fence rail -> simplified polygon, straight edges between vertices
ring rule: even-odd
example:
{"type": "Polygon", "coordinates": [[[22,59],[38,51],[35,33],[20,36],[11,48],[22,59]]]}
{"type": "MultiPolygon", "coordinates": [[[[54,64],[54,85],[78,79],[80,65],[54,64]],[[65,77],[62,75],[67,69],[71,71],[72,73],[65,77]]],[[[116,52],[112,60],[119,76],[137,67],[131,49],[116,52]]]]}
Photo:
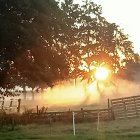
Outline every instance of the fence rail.
{"type": "Polygon", "coordinates": [[[113,109],[115,119],[127,118],[138,117],[140,116],[140,95],[136,96],[134,96],[121,98],[113,99],[111,101],[112,111],[113,109]]]}
{"type": "Polygon", "coordinates": [[[74,112],[75,114],[75,121],[79,122],[86,121],[96,121],[98,119],[98,115],[99,113],[100,120],[108,120],[112,119],[111,114],[111,109],[104,109],[90,110],[86,110],[82,109],[77,111],[73,111],[68,110],[70,111],[60,112],[49,112],[45,111],[47,112],[36,113],[38,112],[34,113],[28,113],[24,115],[26,117],[27,115],[29,119],[30,118],[33,122],[33,120],[36,121],[39,119],[44,120],[47,122],[51,120],[52,121],[63,121],[68,122],[72,120],[72,113],[74,112]]]}
{"type": "Polygon", "coordinates": [[[4,97],[0,97],[0,111],[9,112],[10,113],[14,108],[19,114],[20,111],[21,99],[9,99],[8,104],[5,104],[5,102],[6,102],[4,97]]]}
{"type": "MultiPolygon", "coordinates": [[[[120,98],[108,100],[108,108],[91,110],[86,110],[82,108],[80,109],[82,110],[70,110],[63,112],[49,112],[47,107],[43,107],[39,109],[38,105],[34,114],[31,109],[26,111],[22,114],[21,113],[19,117],[19,121],[20,119],[30,123],[31,122],[39,122],[37,121],[43,122],[45,121],[46,123],[52,121],[58,121],[71,122],[72,120],[72,114],[74,111],[75,117],[75,121],[79,122],[88,121],[97,121],[98,119],[103,120],[123,119],[128,118],[137,117],[140,117],[140,95],[136,96],[135,96],[120,98]]],[[[4,110],[8,109],[10,112],[10,109],[15,107],[18,113],[19,111],[20,113],[20,105],[21,101],[20,99],[16,100],[11,99],[9,103],[9,105],[6,109],[4,98],[0,98],[0,110],[4,110]],[[14,107],[13,102],[17,102],[17,105],[15,106],[14,107]]]]}

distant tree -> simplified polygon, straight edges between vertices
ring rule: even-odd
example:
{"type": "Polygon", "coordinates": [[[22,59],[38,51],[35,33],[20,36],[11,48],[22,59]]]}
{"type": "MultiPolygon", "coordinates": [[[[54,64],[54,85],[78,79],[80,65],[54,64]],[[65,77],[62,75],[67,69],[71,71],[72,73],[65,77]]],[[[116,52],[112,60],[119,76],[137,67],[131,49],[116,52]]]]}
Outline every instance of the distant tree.
{"type": "Polygon", "coordinates": [[[126,79],[131,81],[135,81],[139,82],[140,80],[139,72],[140,70],[140,58],[139,54],[135,54],[135,60],[134,58],[135,62],[131,60],[129,60],[125,62],[125,66],[123,68],[122,66],[123,72],[124,73],[120,73],[119,77],[121,74],[122,77],[126,79]]]}

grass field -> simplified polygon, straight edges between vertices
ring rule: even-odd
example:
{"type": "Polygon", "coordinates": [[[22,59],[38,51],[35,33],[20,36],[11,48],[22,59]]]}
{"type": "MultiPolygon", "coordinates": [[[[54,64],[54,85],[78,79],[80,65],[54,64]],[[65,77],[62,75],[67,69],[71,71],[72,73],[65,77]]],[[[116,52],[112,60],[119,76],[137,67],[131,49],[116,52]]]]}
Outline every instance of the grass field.
{"type": "Polygon", "coordinates": [[[51,126],[48,124],[40,124],[42,125],[36,124],[20,126],[16,126],[15,130],[12,131],[10,126],[0,128],[0,140],[29,140],[33,139],[38,140],[140,140],[140,119],[128,119],[126,120],[118,120],[106,122],[101,122],[99,128],[98,132],[97,129],[97,123],[82,123],[76,124],[76,136],[73,136],[72,124],[57,123],[53,123],[51,126]]]}

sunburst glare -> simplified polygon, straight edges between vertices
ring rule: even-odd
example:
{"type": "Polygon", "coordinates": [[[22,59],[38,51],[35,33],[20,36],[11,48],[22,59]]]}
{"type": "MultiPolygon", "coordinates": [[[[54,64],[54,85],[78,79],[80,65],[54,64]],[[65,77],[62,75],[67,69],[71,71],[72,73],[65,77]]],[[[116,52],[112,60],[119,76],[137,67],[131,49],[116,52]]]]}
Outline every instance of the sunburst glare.
{"type": "Polygon", "coordinates": [[[103,67],[98,67],[96,70],[95,74],[95,78],[98,80],[102,81],[107,79],[109,75],[109,70],[107,68],[103,67]]]}

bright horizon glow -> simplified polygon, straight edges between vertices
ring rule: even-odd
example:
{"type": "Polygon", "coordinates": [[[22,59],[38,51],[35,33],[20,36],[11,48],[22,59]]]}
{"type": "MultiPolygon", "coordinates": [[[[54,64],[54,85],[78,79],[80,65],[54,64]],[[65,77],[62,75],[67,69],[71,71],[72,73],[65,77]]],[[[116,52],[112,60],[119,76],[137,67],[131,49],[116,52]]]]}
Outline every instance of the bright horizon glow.
{"type": "Polygon", "coordinates": [[[109,73],[108,69],[107,69],[103,67],[99,67],[98,69],[97,67],[95,74],[95,78],[100,81],[106,80],[108,78],[109,74],[109,73]]]}
{"type": "MultiPolygon", "coordinates": [[[[140,7],[139,9],[140,1],[138,0],[91,0],[97,4],[101,5],[103,14],[102,15],[110,22],[115,23],[121,27],[123,30],[124,28],[124,32],[129,35],[130,42],[131,41],[132,41],[134,46],[134,50],[135,52],[140,54],[140,42],[139,38],[140,34],[140,17],[139,19],[140,7]]],[[[82,2],[82,0],[74,0],[75,3],[81,4],[82,2]]]]}

